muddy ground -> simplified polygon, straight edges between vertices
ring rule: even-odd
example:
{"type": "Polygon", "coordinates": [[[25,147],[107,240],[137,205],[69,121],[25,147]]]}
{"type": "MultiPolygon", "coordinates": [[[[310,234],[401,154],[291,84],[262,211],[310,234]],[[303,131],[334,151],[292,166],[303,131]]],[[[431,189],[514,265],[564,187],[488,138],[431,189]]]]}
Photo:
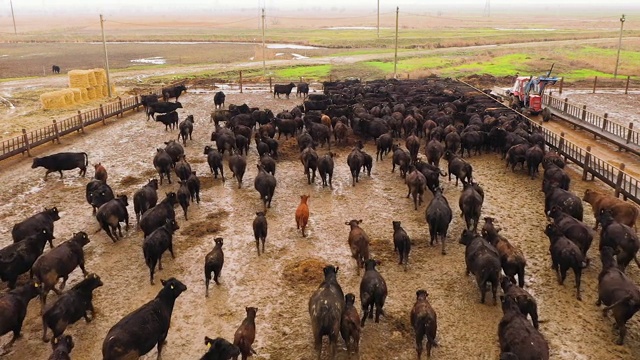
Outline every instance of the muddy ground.
{"type": "MultiPolygon", "coordinates": [[[[155,279],[177,277],[189,287],[177,300],[163,358],[168,359],[195,359],[205,352],[203,336],[231,338],[245,315],[244,306],[257,306],[256,359],[293,360],[314,358],[307,304],[309,297],[320,281],[322,264],[340,265],[338,279],[345,293],[355,292],[359,308],[359,279],[347,245],[348,228],[343,222],[359,218],[372,240],[372,256],[383,261],[379,269],[388,284],[389,294],[385,307],[386,315],[378,324],[369,321],[363,330],[360,359],[414,359],[415,353],[409,315],[418,288],[427,289],[439,320],[438,339],[441,345],[433,351],[434,359],[498,359],[497,326],[502,314],[499,305],[481,304],[473,277],[464,275],[464,247],[457,242],[464,224],[457,205],[461,187],[443,179],[444,190],[455,215],[447,238],[448,255],[440,255],[440,248],[427,246],[428,229],[424,217],[426,203],[415,212],[399,173],[391,173],[391,156],[375,163],[371,174],[352,187],[346,159],[350,146],[338,147],[333,190],[322,187],[319,177],[313,185],[307,185],[293,140],[281,140],[282,155],[275,174],[278,182],[272,206],[267,215],[269,230],[265,255],[257,256],[251,226],[255,212],[263,208],[253,184],[257,154],[254,146],[250,151],[242,190],[233,179],[213,180],[202,152],[205,145],[210,145],[212,93],[183,94],[180,118],[193,113],[196,121],[193,141],[187,141],[186,156],[203,181],[202,202],[191,207],[188,222],[177,208],[177,219],[181,227],[174,238],[175,260],[165,253],[164,270],[157,272],[155,279]],[[210,298],[204,299],[203,261],[216,236],[223,236],[226,261],[219,286],[213,285],[210,298]],[[400,220],[413,241],[408,272],[397,265],[392,243],[392,220],[400,220]],[[305,239],[296,231],[294,217],[300,194],[310,194],[310,225],[305,239]]],[[[486,196],[482,215],[495,217],[507,238],[523,249],[528,261],[526,287],[538,300],[542,332],[550,344],[553,359],[640,359],[640,325],[636,317],[629,322],[626,345],[616,346],[611,323],[595,305],[599,265],[596,239],[590,253],[593,263],[583,274],[583,302],[575,300],[574,279],[570,274],[564,286],[558,286],[550,266],[540,179],[532,180],[523,173],[507,171],[497,154],[470,157],[476,180],[484,187],[486,196]]],[[[136,230],[132,204],[129,208],[132,229],[115,245],[104,232],[94,233],[99,228],[83,195],[88,180],[69,170],[61,181],[53,173],[45,183],[43,169],[30,170],[31,159],[18,157],[0,171],[0,246],[11,243],[11,226],[47,206],[58,206],[62,217],[55,225],[56,244],[71,237],[73,232],[86,231],[92,240],[85,248],[88,271],[101,275],[105,285],[95,291],[96,320],[88,324],[81,321],[66,329],[76,342],[73,359],[100,359],[102,341],[110,327],[125,315],[154,297],[160,289],[159,281],[151,287],[141,251],[142,233],[136,230]]],[[[146,120],[141,112],[88,128],[86,133],[63,138],[63,144],[36,148],[36,157],[61,151],[87,151],[91,165],[100,161],[109,170],[109,181],[115,192],[129,195],[156,175],[151,162],[156,149],[165,141],[177,137],[177,131],[165,132],[163,126],[146,120]]],[[[40,306],[37,300],[30,303],[21,338],[6,359],[46,359],[51,347],[41,342],[40,306]]],[[[242,94],[228,93],[227,103],[242,103],[279,110],[292,108],[300,100],[274,100],[268,93],[242,94]]],[[[597,182],[581,182],[578,172],[572,169],[572,190],[579,195],[587,188],[601,188],[597,182]]],[[[640,271],[633,263],[627,270],[632,278],[640,282],[640,271]]],[[[595,224],[589,204],[585,205],[585,222],[595,224]]],[[[81,279],[81,271],[74,271],[69,280],[70,287],[81,279]]],[[[159,194],[178,189],[176,183],[160,187],[159,194]]],[[[375,146],[369,140],[364,150],[375,155],[375,146]]],[[[345,350],[340,350],[338,359],[347,359],[345,350]]],[[[145,359],[155,359],[155,348],[145,359]]]]}

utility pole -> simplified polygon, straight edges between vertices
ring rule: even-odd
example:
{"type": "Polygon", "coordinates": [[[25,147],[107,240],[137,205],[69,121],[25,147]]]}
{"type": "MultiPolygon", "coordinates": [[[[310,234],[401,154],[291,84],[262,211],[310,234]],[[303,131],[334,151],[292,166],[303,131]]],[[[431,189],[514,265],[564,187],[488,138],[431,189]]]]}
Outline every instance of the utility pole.
{"type": "Polygon", "coordinates": [[[266,77],[266,69],[265,50],[265,10],[266,9],[262,8],[262,50],[263,70],[263,77],[266,77]]]}
{"type": "Polygon", "coordinates": [[[490,0],[486,0],[485,5],[483,12],[483,16],[486,17],[490,17],[490,0]]]}
{"type": "Polygon", "coordinates": [[[377,0],[377,36],[379,39],[380,31],[380,0],[377,0]]]}
{"type": "Polygon", "coordinates": [[[621,47],[621,43],[623,31],[623,25],[625,21],[625,15],[623,14],[620,19],[621,26],[620,29],[619,42],[618,46],[616,63],[614,73],[614,79],[618,78],[617,77],[618,68],[620,55],[621,47]]]}
{"type": "Polygon", "coordinates": [[[14,12],[12,4],[12,0],[10,0],[11,13],[12,15],[14,31],[14,35],[18,35],[17,34],[15,19],[14,12]]]}
{"type": "Polygon", "coordinates": [[[112,97],[109,68],[108,57],[106,42],[103,23],[104,23],[103,15],[101,13],[100,15],[100,22],[102,35],[102,39],[104,51],[105,60],[106,74],[107,78],[108,96],[109,98],[112,97]]]}
{"type": "Polygon", "coordinates": [[[398,23],[399,11],[399,7],[397,7],[396,10],[396,24],[395,41],[395,45],[394,64],[394,78],[397,78],[397,64],[398,44],[398,23]]]}

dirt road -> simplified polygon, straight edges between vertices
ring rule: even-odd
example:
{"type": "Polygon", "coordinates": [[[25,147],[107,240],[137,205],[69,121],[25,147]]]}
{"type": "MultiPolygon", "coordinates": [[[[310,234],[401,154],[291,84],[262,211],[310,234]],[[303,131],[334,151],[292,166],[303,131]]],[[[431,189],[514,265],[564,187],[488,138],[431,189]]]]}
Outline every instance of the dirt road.
{"type": "MultiPolygon", "coordinates": [[[[189,222],[177,210],[180,228],[174,238],[175,260],[165,253],[164,270],[156,273],[157,279],[174,276],[184,282],[189,289],[177,300],[164,354],[165,359],[195,359],[205,352],[203,336],[231,338],[244,317],[244,306],[258,306],[255,359],[294,360],[314,358],[307,306],[308,298],[321,279],[320,265],[327,263],[341,266],[337,277],[345,293],[353,292],[358,299],[360,281],[347,245],[348,228],[343,222],[359,218],[372,240],[372,255],[383,262],[379,269],[390,287],[384,316],[378,324],[368,322],[363,330],[360,359],[415,359],[413,333],[408,322],[417,289],[426,288],[438,317],[438,338],[441,345],[433,351],[434,359],[498,359],[497,325],[501,317],[500,307],[481,303],[473,277],[464,275],[464,247],[457,242],[463,226],[457,204],[460,188],[443,178],[444,191],[455,214],[448,238],[448,255],[442,256],[439,249],[428,246],[424,215],[426,204],[414,211],[399,173],[391,173],[391,157],[375,163],[372,172],[352,188],[346,158],[350,147],[338,147],[333,189],[323,188],[318,178],[314,185],[307,185],[294,140],[281,140],[282,155],[276,173],[278,184],[272,206],[267,215],[270,230],[264,255],[257,257],[251,227],[255,212],[263,208],[253,184],[257,154],[252,146],[242,190],[234,180],[213,180],[202,151],[210,143],[212,95],[188,93],[182,97],[181,119],[192,113],[196,120],[194,139],[186,144],[187,158],[203,180],[202,204],[190,206],[189,222]],[[226,261],[219,286],[214,285],[209,300],[204,297],[203,259],[217,236],[223,236],[226,261]],[[397,265],[392,243],[392,220],[400,220],[412,239],[413,245],[408,272],[397,265]],[[310,194],[311,219],[306,239],[295,228],[294,213],[301,194],[310,194]]],[[[629,322],[626,345],[615,346],[611,320],[603,318],[595,304],[600,265],[595,244],[590,253],[593,263],[583,274],[583,302],[576,301],[571,274],[564,286],[559,286],[550,267],[540,180],[531,180],[524,173],[507,171],[498,155],[488,154],[469,158],[474,168],[474,177],[484,188],[486,196],[482,215],[496,217],[504,235],[523,249],[528,261],[526,287],[538,300],[542,332],[551,345],[552,359],[640,359],[640,324],[636,318],[629,322]]],[[[88,324],[81,321],[67,329],[76,342],[73,359],[100,359],[102,341],[109,328],[123,316],[154,297],[161,285],[150,286],[141,248],[143,234],[134,227],[115,245],[104,232],[94,233],[98,227],[84,198],[84,186],[90,179],[78,177],[75,171],[66,172],[63,181],[52,175],[45,183],[42,169],[30,170],[31,159],[24,158],[0,173],[4,191],[0,192],[0,247],[9,244],[11,225],[47,206],[57,205],[62,219],[55,224],[56,245],[78,231],[87,231],[92,241],[86,246],[87,270],[101,275],[105,285],[95,291],[96,320],[88,324]]],[[[151,163],[156,148],[178,135],[136,114],[87,129],[87,133],[62,139],[63,144],[36,149],[35,156],[61,151],[87,151],[90,163],[102,162],[109,171],[109,181],[115,192],[130,195],[155,174],[151,163]]],[[[50,352],[50,345],[42,343],[38,301],[31,301],[23,329],[23,338],[17,341],[6,360],[45,359],[50,352]]],[[[292,108],[298,100],[273,100],[268,93],[244,94],[228,93],[227,101],[274,109],[292,108]]],[[[598,184],[580,181],[578,173],[571,171],[572,189],[577,195],[598,184]]],[[[638,282],[640,271],[632,263],[627,272],[638,282]]],[[[594,218],[588,205],[584,208],[586,222],[593,226],[594,218]]],[[[165,184],[158,190],[161,197],[178,186],[165,184]]],[[[80,270],[74,272],[69,281],[71,286],[80,279],[80,270]]],[[[374,154],[375,148],[370,141],[364,150],[374,154]]],[[[155,349],[145,359],[156,358],[155,349]]],[[[338,359],[347,359],[342,349],[338,359]]],[[[129,206],[132,224],[136,221],[129,206]]]]}

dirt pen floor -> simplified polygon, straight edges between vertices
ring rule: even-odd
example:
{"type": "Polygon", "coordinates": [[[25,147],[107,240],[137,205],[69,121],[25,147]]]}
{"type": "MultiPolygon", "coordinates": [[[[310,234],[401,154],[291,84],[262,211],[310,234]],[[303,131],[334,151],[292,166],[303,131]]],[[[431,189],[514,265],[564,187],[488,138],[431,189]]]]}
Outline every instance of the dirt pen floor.
{"type": "MultiPolygon", "coordinates": [[[[438,316],[438,337],[440,344],[433,352],[434,359],[498,359],[497,325],[502,315],[500,305],[480,304],[474,277],[465,275],[464,246],[457,243],[464,224],[457,205],[461,187],[443,179],[445,194],[455,214],[448,236],[448,255],[440,255],[440,247],[429,247],[424,204],[415,212],[399,173],[391,173],[391,156],[375,163],[370,177],[366,175],[352,188],[346,158],[351,146],[338,147],[333,190],[321,186],[320,178],[312,185],[307,185],[294,140],[281,140],[282,155],[275,174],[278,182],[272,206],[267,215],[269,230],[265,255],[257,256],[251,225],[255,212],[263,208],[253,184],[258,154],[252,145],[242,189],[238,189],[225,164],[228,181],[212,180],[203,151],[213,127],[209,122],[213,93],[188,93],[181,97],[180,119],[192,113],[196,120],[193,141],[187,141],[186,155],[203,182],[202,203],[190,207],[189,222],[177,208],[177,219],[181,227],[174,236],[175,260],[165,253],[164,270],[156,272],[156,279],[176,277],[189,287],[176,301],[164,359],[194,359],[205,353],[204,336],[231,339],[245,315],[244,306],[257,306],[256,359],[290,360],[315,358],[307,304],[309,297],[322,279],[321,267],[325,264],[339,265],[338,280],[345,293],[355,292],[359,311],[359,279],[347,243],[349,228],[343,223],[351,219],[363,219],[362,227],[370,236],[373,257],[383,262],[378,268],[388,285],[389,291],[384,316],[378,324],[369,321],[363,330],[359,359],[415,359],[414,341],[409,316],[417,288],[427,289],[438,316]],[[220,286],[212,285],[211,298],[204,298],[203,261],[216,236],[224,237],[225,263],[220,286]],[[413,247],[407,273],[398,265],[392,241],[392,220],[400,220],[412,239],[413,247]],[[301,194],[310,194],[310,225],[306,239],[295,228],[294,214],[301,194]]],[[[540,179],[532,180],[519,170],[514,175],[494,153],[471,157],[475,179],[483,186],[486,194],[483,215],[495,217],[505,236],[523,249],[528,261],[526,287],[538,300],[542,333],[549,342],[553,359],[640,359],[640,325],[637,317],[629,322],[625,346],[615,346],[611,319],[606,319],[595,305],[600,264],[596,239],[589,254],[593,263],[583,274],[583,302],[575,300],[573,275],[560,287],[550,266],[540,179]]],[[[77,344],[71,356],[76,359],[101,359],[101,344],[111,325],[158,294],[161,285],[149,286],[149,274],[141,253],[142,231],[136,230],[133,206],[129,206],[132,229],[115,245],[104,232],[94,233],[98,227],[83,192],[90,177],[80,178],[75,171],[66,172],[62,181],[53,173],[45,183],[43,169],[30,170],[31,160],[25,157],[4,169],[0,175],[0,231],[3,247],[11,242],[10,230],[13,224],[49,206],[58,206],[62,217],[55,225],[56,244],[71,237],[73,232],[86,231],[92,240],[85,248],[88,270],[101,276],[105,285],[94,292],[97,319],[87,325],[83,320],[67,328],[77,344]]],[[[63,138],[63,144],[36,149],[36,157],[60,151],[87,151],[90,164],[100,162],[106,166],[113,191],[130,196],[156,174],[151,163],[157,147],[178,136],[176,131],[166,132],[160,124],[147,120],[141,112],[86,129],[86,134],[63,138]]],[[[41,341],[40,305],[36,299],[30,305],[23,329],[24,337],[16,342],[6,360],[47,359],[51,347],[41,341]]],[[[230,94],[226,103],[245,103],[278,111],[291,108],[301,100],[273,100],[269,93],[230,94]]],[[[586,188],[600,187],[596,182],[581,182],[578,171],[572,170],[572,191],[581,195],[586,188]]],[[[165,184],[158,190],[161,199],[165,192],[177,190],[177,184],[165,184]]],[[[634,280],[640,280],[640,271],[633,263],[627,271],[634,280]]],[[[589,204],[585,205],[585,222],[595,224],[589,204]]],[[[79,281],[82,273],[76,269],[70,278],[69,286],[79,281]]],[[[375,155],[375,147],[370,140],[364,150],[375,155]]],[[[337,358],[348,359],[344,348],[337,358]]],[[[155,359],[156,349],[144,358],[155,359]]]]}

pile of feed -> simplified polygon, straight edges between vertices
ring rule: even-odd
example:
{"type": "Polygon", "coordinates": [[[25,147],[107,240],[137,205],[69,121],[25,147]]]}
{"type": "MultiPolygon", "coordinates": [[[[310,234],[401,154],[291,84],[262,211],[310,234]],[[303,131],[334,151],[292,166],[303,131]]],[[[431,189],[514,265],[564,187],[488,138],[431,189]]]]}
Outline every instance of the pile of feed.
{"type": "Polygon", "coordinates": [[[318,258],[308,258],[291,262],[286,265],[283,270],[283,278],[294,286],[307,286],[316,287],[324,280],[323,269],[327,264],[327,262],[318,258]]]}

